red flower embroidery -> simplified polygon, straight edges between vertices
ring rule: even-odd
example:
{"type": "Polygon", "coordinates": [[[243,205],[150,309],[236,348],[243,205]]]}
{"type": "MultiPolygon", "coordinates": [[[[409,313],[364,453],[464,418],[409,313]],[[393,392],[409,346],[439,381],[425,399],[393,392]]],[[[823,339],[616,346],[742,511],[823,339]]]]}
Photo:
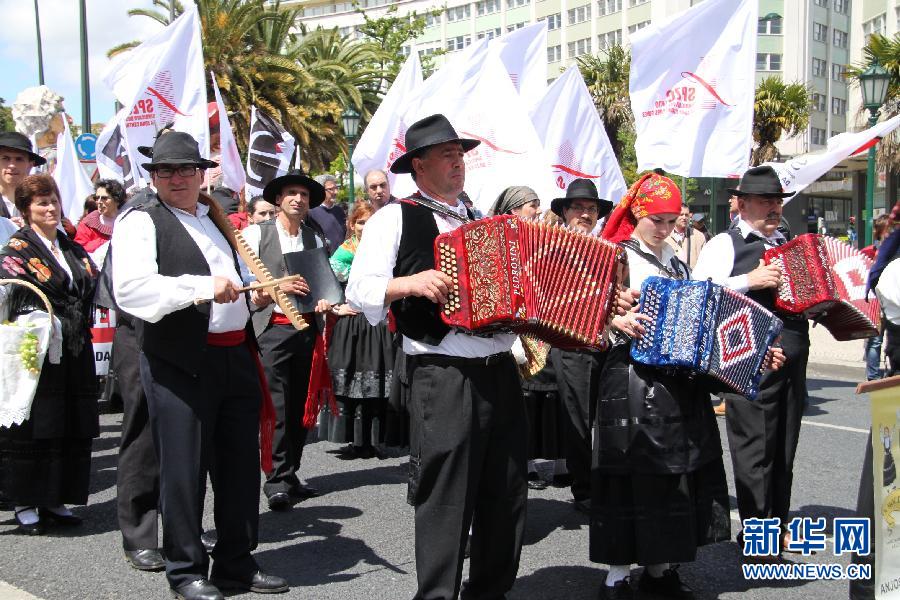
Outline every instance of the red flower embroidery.
{"type": "Polygon", "coordinates": [[[31,258],[28,262],[28,269],[34,274],[38,281],[42,283],[48,281],[52,274],[51,270],[38,258],[31,258]]]}
{"type": "Polygon", "coordinates": [[[25,271],[22,266],[24,262],[21,258],[10,256],[5,256],[0,264],[5,271],[15,276],[25,274],[25,271]]]}
{"type": "Polygon", "coordinates": [[[28,243],[22,240],[13,238],[13,239],[8,240],[8,246],[18,251],[28,247],[29,245],[28,243]]]}

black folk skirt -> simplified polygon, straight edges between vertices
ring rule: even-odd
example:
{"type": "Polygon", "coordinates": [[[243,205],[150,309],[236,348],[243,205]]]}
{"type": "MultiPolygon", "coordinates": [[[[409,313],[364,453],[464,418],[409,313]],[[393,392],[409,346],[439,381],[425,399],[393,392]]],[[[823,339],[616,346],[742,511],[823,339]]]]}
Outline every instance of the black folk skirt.
{"type": "Polygon", "coordinates": [[[565,458],[565,419],[564,408],[557,390],[556,375],[552,363],[548,360],[546,366],[532,377],[521,381],[526,410],[528,430],[528,456],[529,460],[540,459],[554,459],[565,458]]]}

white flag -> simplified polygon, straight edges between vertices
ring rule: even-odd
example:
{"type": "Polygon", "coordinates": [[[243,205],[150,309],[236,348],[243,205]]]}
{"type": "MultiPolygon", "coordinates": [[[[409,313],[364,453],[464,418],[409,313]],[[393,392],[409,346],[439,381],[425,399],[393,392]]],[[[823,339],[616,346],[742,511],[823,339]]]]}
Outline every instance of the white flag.
{"type": "Polygon", "coordinates": [[[418,53],[413,51],[407,59],[387,93],[366,127],[354,149],[351,161],[355,171],[363,176],[371,170],[386,171],[393,194],[395,190],[395,180],[400,179],[408,180],[399,187],[408,189],[413,184],[409,175],[397,175],[390,173],[389,168],[393,161],[405,152],[404,142],[406,129],[411,123],[404,122],[404,114],[410,100],[421,85],[423,78],[418,53]]]}
{"type": "Polygon", "coordinates": [[[528,102],[541,96],[547,88],[547,22],[540,22],[511,32],[490,41],[487,50],[497,53],[507,70],[517,92],[528,102]]]}
{"type": "Polygon", "coordinates": [[[238,192],[243,188],[246,180],[244,168],[227,114],[226,108],[222,99],[214,73],[210,72],[219,119],[220,146],[221,152],[219,159],[222,172],[222,184],[231,190],[238,192]]]}
{"type": "Polygon", "coordinates": [[[577,66],[573,66],[548,87],[543,97],[531,110],[531,120],[539,137],[543,143],[548,163],[552,168],[558,190],[564,191],[574,179],[583,178],[594,181],[600,197],[617,203],[627,190],[627,187],[605,130],[586,85],[577,66]]]}
{"type": "Polygon", "coordinates": [[[282,126],[268,115],[253,106],[251,110],[250,133],[246,170],[246,197],[251,198],[261,195],[265,186],[274,179],[287,173],[291,164],[291,158],[294,152],[295,140],[282,126]]]}
{"type": "Polygon", "coordinates": [[[406,115],[407,122],[412,123],[431,114],[442,113],[447,117],[461,137],[481,140],[480,146],[465,154],[466,172],[465,190],[476,206],[486,213],[502,190],[511,185],[526,185],[532,187],[545,200],[554,194],[549,168],[545,163],[542,145],[522,100],[513,85],[503,64],[494,53],[478,53],[477,60],[446,65],[439,73],[424,82],[423,87],[429,93],[420,95],[415,111],[406,115]],[[431,81],[439,74],[441,85],[436,85],[431,81]]]}
{"type": "Polygon", "coordinates": [[[126,190],[131,188],[140,183],[135,177],[138,172],[135,158],[140,160],[141,156],[135,156],[128,146],[122,125],[127,115],[126,109],[122,109],[108,122],[98,137],[96,144],[96,162],[100,178],[121,180],[126,190]]]}
{"type": "MultiPolygon", "coordinates": [[[[800,192],[839,163],[843,159],[866,150],[900,125],[900,114],[868,129],[856,133],[845,132],[828,139],[825,151],[797,156],[783,163],[769,162],[763,164],[772,167],[778,174],[785,192],[800,192]]],[[[785,204],[791,199],[786,197],[785,204]]]]}
{"type": "Polygon", "coordinates": [[[78,159],[73,140],[70,133],[67,114],[63,113],[62,118],[64,125],[64,130],[57,135],[57,162],[52,175],[60,191],[60,201],[63,213],[73,224],[77,224],[82,215],[84,203],[87,196],[93,194],[93,184],[78,159]]]}
{"type": "Polygon", "coordinates": [[[174,130],[190,133],[198,143],[202,157],[209,157],[209,140],[206,91],[199,19],[195,3],[186,3],[185,12],[169,25],[134,49],[115,58],[108,68],[104,81],[116,97],[128,110],[124,123],[129,147],[136,148],[141,145],[152,147],[157,131],[174,122],[174,130]]]}
{"type": "Polygon", "coordinates": [[[758,0],[706,0],[663,23],[650,25],[631,36],[632,56],[629,88],[637,138],[635,144],[639,171],[661,168],[668,172],[690,177],[733,177],[747,169],[751,149],[756,57],[758,0]]]}

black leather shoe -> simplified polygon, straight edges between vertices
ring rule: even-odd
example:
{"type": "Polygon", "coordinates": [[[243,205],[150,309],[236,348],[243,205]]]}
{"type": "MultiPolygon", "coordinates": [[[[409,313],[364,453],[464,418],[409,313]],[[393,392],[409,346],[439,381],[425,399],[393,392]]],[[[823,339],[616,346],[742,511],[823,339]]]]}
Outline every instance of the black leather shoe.
{"type": "Polygon", "coordinates": [[[287,492],[278,492],[268,497],[268,505],[271,511],[285,511],[291,509],[295,502],[287,492]]]}
{"type": "Polygon", "coordinates": [[[617,582],[613,586],[601,585],[598,595],[599,600],[633,600],[634,594],[630,584],[630,577],[627,577],[617,582]]]}
{"type": "Polygon", "coordinates": [[[61,515],[44,508],[39,508],[38,513],[42,521],[45,521],[52,525],[67,526],[78,526],[82,524],[82,519],[74,514],[66,515],[61,515]]]}
{"type": "Polygon", "coordinates": [[[201,534],[200,538],[205,550],[207,554],[211,554],[213,551],[217,542],[217,534],[212,531],[206,531],[201,534]]]}
{"type": "Polygon", "coordinates": [[[224,600],[224,597],[218,588],[205,579],[198,579],[188,584],[172,589],[173,596],[178,600],[224,600]]]}
{"type": "Polygon", "coordinates": [[[274,575],[266,574],[260,571],[256,571],[249,579],[224,577],[214,575],[211,580],[217,586],[223,589],[237,589],[259,593],[282,593],[290,590],[286,580],[280,577],[274,575]]]}
{"type": "Polygon", "coordinates": [[[17,525],[17,531],[22,534],[29,535],[41,535],[45,534],[44,523],[40,520],[34,523],[26,524],[21,521],[18,516],[20,512],[24,512],[35,507],[28,507],[14,512],[17,525]]]}
{"type": "Polygon", "coordinates": [[[650,594],[661,597],[683,600],[693,600],[695,596],[693,590],[680,580],[676,567],[666,569],[661,577],[651,577],[645,568],[639,581],[638,590],[642,593],[650,594]]]}
{"type": "Polygon", "coordinates": [[[157,549],[141,549],[139,550],[125,550],[124,553],[126,559],[134,569],[144,571],[159,571],[165,568],[165,563],[161,554],[157,549]]]}
{"type": "Polygon", "coordinates": [[[300,501],[315,497],[316,497],[320,494],[317,489],[307,484],[300,483],[298,486],[291,490],[290,495],[294,498],[300,501]]]}

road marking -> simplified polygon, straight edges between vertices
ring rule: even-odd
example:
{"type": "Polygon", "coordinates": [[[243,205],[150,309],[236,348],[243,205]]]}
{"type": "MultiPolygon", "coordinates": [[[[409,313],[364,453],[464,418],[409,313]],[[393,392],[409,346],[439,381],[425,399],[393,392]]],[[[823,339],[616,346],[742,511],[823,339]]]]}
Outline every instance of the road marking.
{"type": "Polygon", "coordinates": [[[5,600],[40,600],[39,598],[19,589],[14,587],[6,582],[0,581],[0,599],[5,600]]]}
{"type": "Polygon", "coordinates": [[[864,429],[846,426],[837,425],[806,420],[802,420],[801,423],[805,425],[809,425],[822,427],[865,434],[869,433],[869,429],[864,429]]]}

